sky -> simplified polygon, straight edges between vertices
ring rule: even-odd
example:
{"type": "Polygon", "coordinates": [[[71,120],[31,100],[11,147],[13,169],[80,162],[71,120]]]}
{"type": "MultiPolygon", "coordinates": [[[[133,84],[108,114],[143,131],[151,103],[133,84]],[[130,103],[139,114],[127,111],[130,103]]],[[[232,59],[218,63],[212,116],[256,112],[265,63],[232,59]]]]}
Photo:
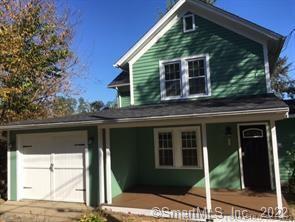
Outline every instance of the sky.
{"type": "MultiPolygon", "coordinates": [[[[75,13],[71,19],[78,21],[75,27],[75,33],[72,48],[79,58],[81,67],[79,69],[83,73],[82,77],[73,79],[73,85],[77,94],[76,97],[82,96],[89,101],[101,100],[105,102],[115,100],[115,90],[107,88],[107,84],[113,80],[121,71],[113,67],[114,63],[154,25],[158,18],[160,12],[165,10],[166,0],[110,0],[106,1],[100,0],[67,0],[67,4],[75,13]]],[[[216,6],[286,36],[295,28],[295,0],[217,0],[216,6]]],[[[295,32],[282,54],[288,56],[290,62],[295,62],[295,32]]],[[[294,71],[291,75],[295,76],[294,71]]]]}

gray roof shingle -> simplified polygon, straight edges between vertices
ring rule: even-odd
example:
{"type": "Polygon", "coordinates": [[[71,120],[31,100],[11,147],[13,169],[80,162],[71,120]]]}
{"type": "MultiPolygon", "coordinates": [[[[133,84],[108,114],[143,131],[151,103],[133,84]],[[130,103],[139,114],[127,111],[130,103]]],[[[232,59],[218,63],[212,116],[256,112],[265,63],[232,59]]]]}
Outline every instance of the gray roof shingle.
{"type": "Polygon", "coordinates": [[[126,85],[130,83],[129,80],[129,73],[126,71],[122,71],[112,82],[108,84],[109,89],[110,88],[122,85],[126,85]]]}
{"type": "Polygon", "coordinates": [[[71,122],[103,121],[116,122],[117,120],[128,119],[131,121],[136,118],[155,117],[172,116],[197,115],[219,113],[239,111],[245,111],[266,109],[281,108],[287,109],[288,107],[285,102],[273,95],[261,95],[257,96],[250,96],[230,98],[212,99],[206,99],[190,101],[178,101],[161,103],[153,105],[146,105],[126,108],[114,109],[106,109],[98,112],[90,113],[85,113],[62,117],[40,120],[29,120],[10,123],[8,126],[39,124],[64,123],[71,122]]]}

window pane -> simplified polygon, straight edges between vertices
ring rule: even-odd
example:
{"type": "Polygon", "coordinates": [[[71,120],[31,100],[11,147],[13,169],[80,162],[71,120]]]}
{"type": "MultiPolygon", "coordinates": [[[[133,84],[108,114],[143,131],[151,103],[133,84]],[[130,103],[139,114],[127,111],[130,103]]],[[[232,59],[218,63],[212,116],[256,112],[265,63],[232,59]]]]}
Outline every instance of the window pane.
{"type": "Polygon", "coordinates": [[[180,79],[180,64],[178,63],[174,63],[172,64],[167,64],[164,66],[165,70],[165,80],[171,80],[180,79]]]}
{"type": "Polygon", "coordinates": [[[190,95],[195,94],[201,94],[206,93],[205,81],[205,77],[198,77],[200,78],[195,78],[189,79],[189,93],[190,95]]]}
{"type": "Polygon", "coordinates": [[[245,129],[247,130],[243,130],[243,138],[259,138],[263,137],[263,130],[259,129],[245,129]]]}
{"type": "Polygon", "coordinates": [[[172,133],[170,132],[162,132],[164,133],[159,133],[158,137],[159,139],[159,148],[164,149],[172,149],[172,133]]]}
{"type": "Polygon", "coordinates": [[[189,149],[185,150],[182,150],[183,162],[183,166],[196,166],[198,165],[197,160],[197,149],[189,149]]]}
{"type": "Polygon", "coordinates": [[[189,77],[192,77],[205,76],[205,68],[204,61],[202,58],[201,60],[197,60],[189,61],[188,63],[189,73],[189,77]]]}
{"type": "Polygon", "coordinates": [[[159,165],[162,166],[173,166],[173,151],[171,150],[159,150],[159,165]]]}
{"type": "Polygon", "coordinates": [[[182,150],[183,166],[196,166],[198,165],[197,156],[197,144],[196,131],[188,131],[186,132],[182,132],[181,136],[182,142],[182,150]]]}
{"type": "Polygon", "coordinates": [[[187,16],[189,17],[185,17],[185,30],[192,30],[193,28],[193,16],[187,16]]]}
{"type": "Polygon", "coordinates": [[[179,96],[180,94],[180,80],[176,80],[172,81],[166,81],[165,85],[166,89],[166,96],[179,96]]]}

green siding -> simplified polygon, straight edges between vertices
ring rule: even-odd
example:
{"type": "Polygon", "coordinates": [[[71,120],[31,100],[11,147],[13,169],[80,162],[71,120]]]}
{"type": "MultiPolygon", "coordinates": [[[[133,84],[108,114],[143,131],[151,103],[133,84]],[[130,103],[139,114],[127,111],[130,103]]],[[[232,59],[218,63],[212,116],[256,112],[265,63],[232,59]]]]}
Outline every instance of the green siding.
{"type": "Polygon", "coordinates": [[[195,32],[183,33],[182,28],[182,20],[180,20],[156,43],[143,55],[136,61],[133,67],[134,100],[136,105],[160,102],[159,62],[159,60],[165,60],[200,54],[209,53],[210,57],[210,65],[211,81],[212,97],[222,97],[244,95],[266,93],[266,84],[264,72],[264,66],[263,49],[262,45],[255,42],[211,22],[196,15],[196,22],[198,27],[195,32]]]}
{"type": "Polygon", "coordinates": [[[127,189],[131,187],[136,184],[138,172],[137,163],[136,139],[135,134],[136,136],[136,129],[132,128],[132,129],[123,128],[125,129],[111,129],[110,132],[111,153],[112,183],[112,197],[116,196],[122,192],[122,191],[127,189]]]}
{"type": "Polygon", "coordinates": [[[89,197],[90,197],[90,206],[96,206],[98,201],[98,190],[99,192],[98,183],[98,148],[97,150],[98,144],[98,138],[97,127],[77,127],[73,128],[47,129],[29,130],[25,131],[10,131],[10,142],[11,146],[10,159],[10,178],[11,176],[10,190],[11,200],[17,200],[17,172],[16,167],[17,169],[16,156],[16,138],[17,134],[24,134],[41,133],[58,132],[71,131],[75,131],[86,130],[88,135],[88,141],[93,141],[88,144],[89,164],[89,171],[90,175],[89,179],[90,193],[89,197]]]}
{"type": "Polygon", "coordinates": [[[121,105],[122,109],[124,107],[129,107],[130,105],[130,95],[127,96],[123,95],[125,96],[121,96],[121,105]]]}
{"type": "Polygon", "coordinates": [[[240,179],[240,173],[238,151],[238,142],[237,125],[233,123],[223,124],[207,124],[207,130],[208,152],[210,163],[209,161],[210,171],[210,182],[212,188],[220,188],[239,189],[241,188],[240,179]],[[229,147],[227,138],[225,135],[226,127],[230,127],[232,131],[231,141],[231,145],[229,147]]]}
{"type": "Polygon", "coordinates": [[[125,107],[126,107],[130,106],[131,102],[130,97],[130,92],[129,87],[121,87],[120,89],[119,87],[118,95],[119,95],[121,100],[121,104],[120,108],[125,107]]]}
{"type": "Polygon", "coordinates": [[[289,177],[288,170],[289,158],[287,154],[286,155],[287,150],[295,150],[295,122],[295,118],[289,118],[291,119],[287,119],[276,122],[277,130],[278,147],[279,151],[280,168],[280,172],[282,184],[287,182],[289,177]]]}
{"type": "MultiPolygon", "coordinates": [[[[155,169],[155,162],[154,139],[153,128],[149,127],[148,128],[116,129],[111,129],[111,142],[112,170],[113,174],[112,181],[112,185],[113,197],[117,196],[125,190],[135,185],[184,186],[193,187],[191,186],[204,187],[204,173],[203,169],[155,169]]],[[[237,132],[236,131],[237,127],[236,124],[208,124],[207,131],[210,171],[211,184],[212,188],[220,188],[241,189],[239,168],[237,132]],[[231,146],[228,146],[225,134],[225,129],[227,126],[231,127],[233,133],[231,146]]]]}

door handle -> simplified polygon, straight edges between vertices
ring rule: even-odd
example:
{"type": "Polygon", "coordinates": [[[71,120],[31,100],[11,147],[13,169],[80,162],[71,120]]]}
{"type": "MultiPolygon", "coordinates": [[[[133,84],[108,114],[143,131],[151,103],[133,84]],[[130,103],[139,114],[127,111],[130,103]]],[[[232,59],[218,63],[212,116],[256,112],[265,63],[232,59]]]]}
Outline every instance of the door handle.
{"type": "Polygon", "coordinates": [[[49,168],[51,172],[52,170],[53,172],[54,165],[55,164],[51,163],[49,168]]]}

